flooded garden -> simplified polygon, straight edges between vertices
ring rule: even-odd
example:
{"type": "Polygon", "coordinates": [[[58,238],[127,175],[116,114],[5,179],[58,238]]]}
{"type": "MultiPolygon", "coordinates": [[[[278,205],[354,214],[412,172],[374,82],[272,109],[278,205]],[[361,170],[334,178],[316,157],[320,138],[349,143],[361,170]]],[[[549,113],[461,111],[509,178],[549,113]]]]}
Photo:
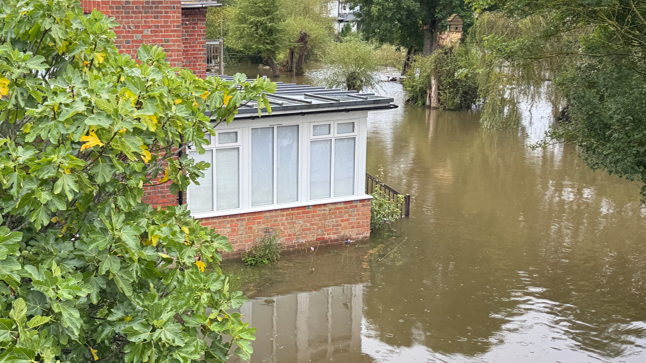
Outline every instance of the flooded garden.
{"type": "MultiPolygon", "coordinates": [[[[411,217],[396,222],[392,231],[373,234],[372,239],[294,253],[269,266],[246,267],[238,261],[226,261],[222,269],[233,276],[250,300],[240,309],[246,320],[258,329],[251,362],[619,362],[643,362],[646,358],[646,243],[646,208],[639,204],[639,185],[591,170],[581,161],[574,147],[562,144],[534,151],[527,146],[539,140],[550,125],[549,110],[535,106],[526,112],[520,131],[487,130],[480,126],[478,112],[439,111],[407,106],[401,84],[386,81],[374,92],[395,98],[399,109],[369,113],[367,172],[374,175],[383,168],[385,183],[413,197],[411,217]]],[[[230,67],[226,73],[241,71],[253,76],[265,70],[251,67],[230,67]]],[[[283,82],[309,83],[309,79],[282,77],[283,82]]]]}

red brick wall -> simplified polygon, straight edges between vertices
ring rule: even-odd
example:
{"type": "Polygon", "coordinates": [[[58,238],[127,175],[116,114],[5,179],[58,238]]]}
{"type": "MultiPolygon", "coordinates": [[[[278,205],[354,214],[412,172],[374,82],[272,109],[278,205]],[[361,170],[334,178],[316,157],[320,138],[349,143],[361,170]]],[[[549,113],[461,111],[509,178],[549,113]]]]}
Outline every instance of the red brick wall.
{"type": "Polygon", "coordinates": [[[129,54],[134,58],[141,44],[156,45],[162,46],[167,54],[167,61],[174,67],[187,67],[194,71],[199,77],[205,77],[206,65],[205,30],[206,16],[206,9],[182,9],[180,0],[81,0],[84,11],[88,13],[96,9],[113,18],[121,25],[113,30],[118,35],[114,42],[121,52],[129,54]]]}
{"type": "Polygon", "coordinates": [[[192,69],[197,76],[202,78],[206,78],[206,18],[207,8],[200,9],[184,9],[182,12],[182,24],[183,62],[183,66],[192,69]]]}
{"type": "Polygon", "coordinates": [[[364,200],[293,208],[209,218],[202,219],[202,225],[212,227],[220,234],[228,237],[235,251],[226,255],[227,258],[239,257],[243,251],[247,250],[267,232],[278,232],[280,236],[280,242],[284,249],[291,250],[309,244],[328,244],[370,237],[370,199],[364,200]]]}

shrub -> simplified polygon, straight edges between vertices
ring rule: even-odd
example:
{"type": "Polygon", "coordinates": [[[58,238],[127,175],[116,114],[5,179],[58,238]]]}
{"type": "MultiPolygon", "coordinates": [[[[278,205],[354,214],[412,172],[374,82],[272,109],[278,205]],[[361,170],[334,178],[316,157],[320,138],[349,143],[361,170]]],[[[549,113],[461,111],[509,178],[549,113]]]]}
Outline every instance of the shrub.
{"type": "Polygon", "coordinates": [[[243,253],[242,258],[243,262],[249,266],[262,265],[275,262],[280,258],[281,250],[278,243],[279,237],[277,233],[266,233],[261,239],[259,243],[255,244],[250,250],[243,253]]]}
{"type": "Polygon", "coordinates": [[[398,69],[400,72],[406,59],[406,50],[389,44],[383,44],[380,48],[376,50],[376,56],[378,60],[379,65],[385,67],[392,67],[398,69]]]}
{"type": "Polygon", "coordinates": [[[323,60],[327,68],[314,77],[317,84],[330,88],[339,88],[360,91],[367,88],[373,88],[378,84],[379,80],[376,73],[378,64],[375,52],[371,45],[352,36],[348,36],[342,43],[334,43],[329,49],[323,60]]]}
{"type": "Polygon", "coordinates": [[[155,209],[143,203],[144,187],[168,183],[172,192],[182,191],[209,166],[179,155],[185,143],[192,143],[200,152],[214,129],[205,113],[206,107],[218,121],[231,121],[240,103],[252,100],[264,104],[262,93],[275,91],[275,85],[262,79],[251,83],[238,74],[231,83],[217,78],[199,79],[187,70],[170,68],[160,47],[141,46],[137,61],[119,53],[113,43],[115,23],[97,11],[86,17],[77,0],[5,0],[0,3],[0,205],[0,361],[18,362],[89,362],[191,362],[206,357],[225,362],[231,348],[243,359],[248,359],[255,330],[242,323],[240,314],[227,313],[245,302],[240,292],[230,291],[229,282],[218,267],[222,257],[218,250],[231,251],[229,241],[192,218],[184,206],[155,209]]]}
{"type": "Polygon", "coordinates": [[[400,218],[401,218],[401,209],[397,206],[402,204],[404,197],[400,195],[399,198],[398,203],[388,198],[387,194],[379,190],[377,190],[372,194],[373,198],[371,202],[371,224],[370,222],[371,231],[374,231],[388,225],[392,222],[400,218]]]}
{"type": "Polygon", "coordinates": [[[435,51],[430,57],[417,56],[414,60],[408,77],[404,82],[404,87],[410,102],[418,106],[425,105],[428,90],[430,89],[432,75],[437,78],[439,93],[439,108],[446,110],[461,110],[468,109],[478,100],[478,87],[475,75],[467,66],[468,50],[466,45],[461,45],[435,51]]]}

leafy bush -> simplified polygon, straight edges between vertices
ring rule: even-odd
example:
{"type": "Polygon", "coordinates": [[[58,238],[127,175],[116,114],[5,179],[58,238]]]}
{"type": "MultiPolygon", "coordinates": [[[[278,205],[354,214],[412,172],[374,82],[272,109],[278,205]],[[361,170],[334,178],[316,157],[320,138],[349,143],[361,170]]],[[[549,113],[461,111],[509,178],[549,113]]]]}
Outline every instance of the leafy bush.
{"type": "Polygon", "coordinates": [[[399,197],[398,203],[388,198],[388,196],[382,191],[378,189],[372,194],[373,198],[371,202],[371,224],[370,222],[371,231],[377,230],[400,218],[401,218],[401,209],[397,206],[403,203],[403,197],[401,194],[399,197]]]}
{"type": "Polygon", "coordinates": [[[478,86],[475,75],[469,68],[467,62],[469,53],[465,44],[435,51],[430,57],[415,56],[408,78],[404,82],[404,87],[410,102],[418,106],[425,105],[428,90],[430,89],[432,75],[437,78],[439,93],[439,108],[447,110],[461,110],[468,109],[478,100],[478,86]]]}
{"type": "Polygon", "coordinates": [[[245,302],[240,292],[230,291],[229,282],[219,269],[220,250],[231,251],[229,241],[192,218],[184,206],[155,209],[141,202],[145,187],[168,183],[172,192],[179,192],[202,175],[208,164],[180,156],[183,144],[192,143],[200,152],[214,130],[206,111],[219,121],[231,121],[240,103],[250,100],[265,103],[262,93],[275,91],[275,85],[263,79],[251,83],[238,74],[231,83],[217,78],[199,79],[189,71],[170,68],[161,48],[142,46],[136,61],[119,53],[113,43],[115,23],[97,11],[85,17],[77,0],[9,0],[0,3],[0,194],[1,202],[0,226],[0,361],[43,362],[100,360],[104,362],[189,362],[208,357],[225,362],[231,348],[242,358],[249,359],[255,330],[242,323],[240,314],[227,313],[245,302]]]}
{"type": "Polygon", "coordinates": [[[262,238],[259,243],[255,244],[251,249],[242,254],[242,261],[249,266],[262,265],[275,262],[280,258],[281,250],[278,243],[279,237],[277,233],[266,233],[262,238]]]}
{"type": "Polygon", "coordinates": [[[379,80],[376,73],[378,64],[376,55],[374,50],[370,44],[360,40],[355,37],[349,36],[341,43],[334,43],[329,49],[323,60],[326,66],[326,69],[314,77],[317,84],[330,88],[334,88],[338,87],[343,89],[360,91],[364,89],[374,87],[378,84],[379,80]]]}
{"type": "Polygon", "coordinates": [[[392,67],[397,69],[401,71],[406,58],[406,51],[398,47],[388,44],[383,44],[380,48],[376,50],[376,56],[378,60],[378,65],[386,67],[392,67]]]}

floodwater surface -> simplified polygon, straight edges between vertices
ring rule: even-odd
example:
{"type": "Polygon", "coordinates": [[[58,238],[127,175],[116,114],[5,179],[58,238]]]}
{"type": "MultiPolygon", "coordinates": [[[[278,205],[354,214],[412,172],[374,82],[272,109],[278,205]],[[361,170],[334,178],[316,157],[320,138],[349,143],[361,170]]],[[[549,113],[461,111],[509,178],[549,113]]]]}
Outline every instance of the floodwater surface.
{"type": "Polygon", "coordinates": [[[289,255],[275,265],[258,269],[243,267],[234,262],[225,262],[224,269],[238,275],[255,275],[242,284],[250,300],[241,310],[247,321],[258,328],[252,362],[646,362],[646,209],[639,205],[639,185],[587,168],[570,145],[556,145],[544,150],[531,150],[528,145],[538,140],[549,125],[549,111],[536,106],[527,116],[520,132],[485,130],[479,125],[479,113],[435,111],[406,106],[401,85],[387,82],[377,92],[395,97],[400,109],[370,113],[368,139],[368,172],[374,175],[383,167],[383,180],[395,189],[412,195],[412,217],[397,222],[392,232],[375,235],[369,240],[289,255]]]}

